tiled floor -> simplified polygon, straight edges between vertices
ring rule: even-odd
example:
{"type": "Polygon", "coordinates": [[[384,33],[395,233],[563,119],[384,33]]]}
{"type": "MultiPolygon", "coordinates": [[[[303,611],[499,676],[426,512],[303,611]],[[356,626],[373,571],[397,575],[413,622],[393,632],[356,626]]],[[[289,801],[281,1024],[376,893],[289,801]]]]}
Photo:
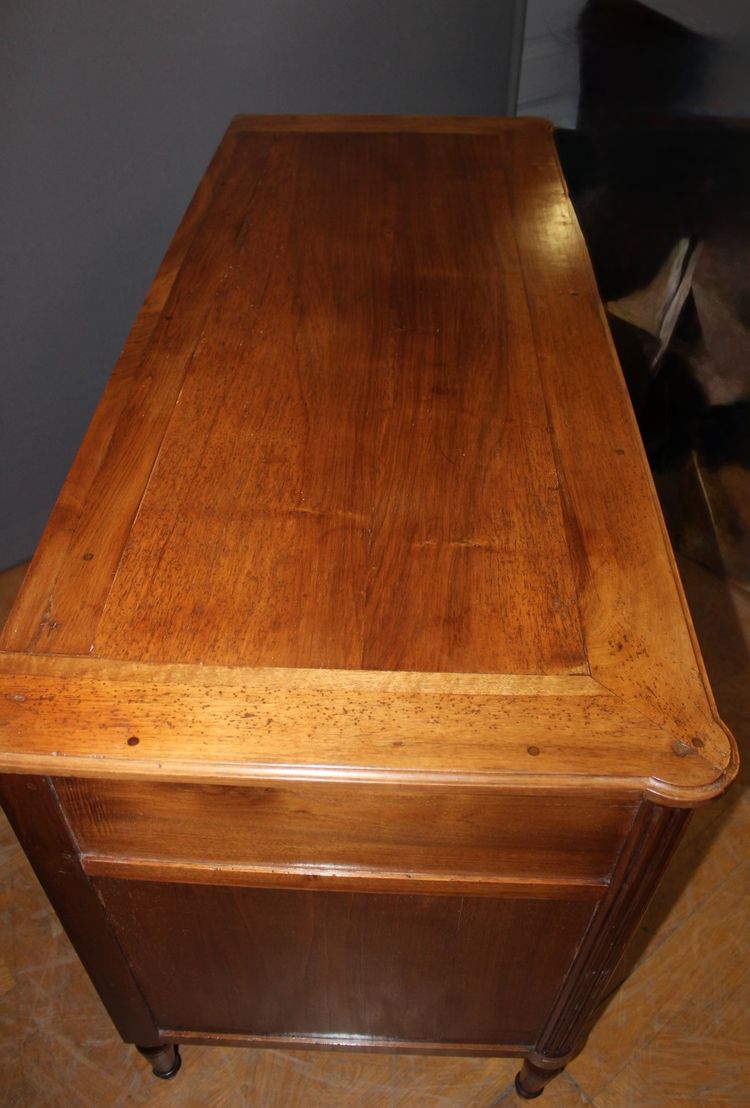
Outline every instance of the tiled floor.
{"type": "MultiPolygon", "coordinates": [[[[728,589],[709,574],[685,562],[681,568],[721,712],[748,754],[742,783],[718,803],[698,812],[632,948],[633,974],[615,994],[581,1056],[548,1089],[539,1103],[551,1108],[593,1104],[602,1108],[636,1108],[640,1106],[695,1108],[750,1105],[750,797],[746,786],[750,773],[750,593],[728,589]]],[[[453,1059],[189,1047],[184,1050],[184,1070],[174,1083],[157,1082],[134,1051],[120,1043],[4,820],[0,825],[0,1108],[132,1105],[253,1106],[260,1108],[458,1108],[521,1104],[511,1089],[517,1063],[511,1060],[453,1059]]],[[[20,578],[0,574],[0,620],[20,578]]]]}

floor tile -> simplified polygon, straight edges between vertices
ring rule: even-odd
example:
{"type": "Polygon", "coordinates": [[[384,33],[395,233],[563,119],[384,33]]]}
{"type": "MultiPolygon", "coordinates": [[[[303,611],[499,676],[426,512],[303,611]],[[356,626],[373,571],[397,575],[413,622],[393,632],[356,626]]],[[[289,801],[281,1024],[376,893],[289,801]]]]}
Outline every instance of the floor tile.
{"type": "MultiPolygon", "coordinates": [[[[726,1018],[724,1010],[741,1003],[747,1006],[750,984],[750,863],[741,867],[727,887],[719,887],[679,930],[663,943],[657,957],[642,963],[616,994],[603,1018],[594,1029],[583,1052],[570,1066],[571,1074],[600,1107],[641,1102],[628,1100],[643,1087],[649,1097],[654,1086],[662,1090],[676,1082],[688,1098],[697,1096],[694,1071],[680,1079],[674,1060],[683,1056],[686,1066],[695,1037],[726,1018]],[[641,1078],[646,1063],[653,1078],[656,1066],[662,1065],[658,1086],[641,1078]]],[[[740,1050],[736,1041],[730,1051],[719,1050],[716,1062],[700,1076],[699,1086],[708,1083],[724,1095],[732,1095],[733,1088],[721,1089],[716,1069],[730,1062],[743,1069],[746,1088],[750,1089],[750,1038],[746,1020],[738,1025],[734,1034],[745,1044],[740,1050]]],[[[726,1080],[734,1086],[734,1076],[726,1080]]]]}
{"type": "MultiPolygon", "coordinates": [[[[545,1089],[538,1103],[543,1108],[582,1108],[593,1104],[570,1075],[563,1073],[554,1079],[545,1089]]],[[[494,1104],[492,1108],[518,1108],[527,1102],[518,1097],[513,1088],[507,1090],[504,1096],[494,1104]]]]}

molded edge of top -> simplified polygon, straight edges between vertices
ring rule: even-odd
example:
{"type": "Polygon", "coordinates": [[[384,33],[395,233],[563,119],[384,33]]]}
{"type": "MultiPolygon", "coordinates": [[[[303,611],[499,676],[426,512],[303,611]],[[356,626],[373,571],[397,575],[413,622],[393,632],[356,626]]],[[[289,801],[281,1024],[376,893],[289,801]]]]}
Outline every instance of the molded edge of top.
{"type": "Polygon", "coordinates": [[[587,677],[526,677],[510,675],[285,669],[123,663],[103,658],[0,654],[0,771],[71,776],[142,778],[215,782],[267,780],[325,780],[451,787],[465,785],[517,791],[638,793],[662,805],[696,808],[723,792],[737,773],[737,748],[724,727],[714,724],[727,758],[719,765],[587,677]]]}

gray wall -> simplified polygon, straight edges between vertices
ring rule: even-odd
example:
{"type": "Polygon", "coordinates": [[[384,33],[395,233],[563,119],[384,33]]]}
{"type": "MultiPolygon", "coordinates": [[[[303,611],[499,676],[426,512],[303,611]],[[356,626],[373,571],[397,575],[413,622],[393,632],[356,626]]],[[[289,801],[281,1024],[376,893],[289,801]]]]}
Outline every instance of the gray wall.
{"type": "Polygon", "coordinates": [[[541,115],[562,127],[575,127],[580,93],[578,68],[577,21],[586,0],[528,0],[527,4],[518,99],[518,115],[541,115]]]}
{"type": "Polygon", "coordinates": [[[0,104],[2,288],[2,369],[0,373],[0,569],[29,556],[150,280],[199,177],[231,116],[238,112],[375,112],[501,114],[508,110],[524,0],[89,0],[5,0],[0,9],[0,104]]]}

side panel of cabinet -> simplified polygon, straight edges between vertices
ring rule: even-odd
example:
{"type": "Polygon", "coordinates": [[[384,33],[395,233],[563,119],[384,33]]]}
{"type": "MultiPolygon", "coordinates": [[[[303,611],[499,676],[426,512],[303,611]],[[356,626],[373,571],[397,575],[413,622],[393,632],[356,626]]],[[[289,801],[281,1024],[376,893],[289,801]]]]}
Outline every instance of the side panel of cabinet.
{"type": "Polygon", "coordinates": [[[82,868],[77,844],[60,809],[53,785],[49,778],[29,775],[0,775],[0,802],[49,900],[119,1032],[124,1040],[146,1046],[159,1045],[160,1039],[157,1027],[91,881],[82,868]]]}
{"type": "Polygon", "coordinates": [[[383,1037],[423,1043],[531,1044],[535,1042],[597,905],[589,901],[558,901],[245,888],[103,878],[93,880],[161,1029],[261,1036],[295,1035],[383,1037]]]}

